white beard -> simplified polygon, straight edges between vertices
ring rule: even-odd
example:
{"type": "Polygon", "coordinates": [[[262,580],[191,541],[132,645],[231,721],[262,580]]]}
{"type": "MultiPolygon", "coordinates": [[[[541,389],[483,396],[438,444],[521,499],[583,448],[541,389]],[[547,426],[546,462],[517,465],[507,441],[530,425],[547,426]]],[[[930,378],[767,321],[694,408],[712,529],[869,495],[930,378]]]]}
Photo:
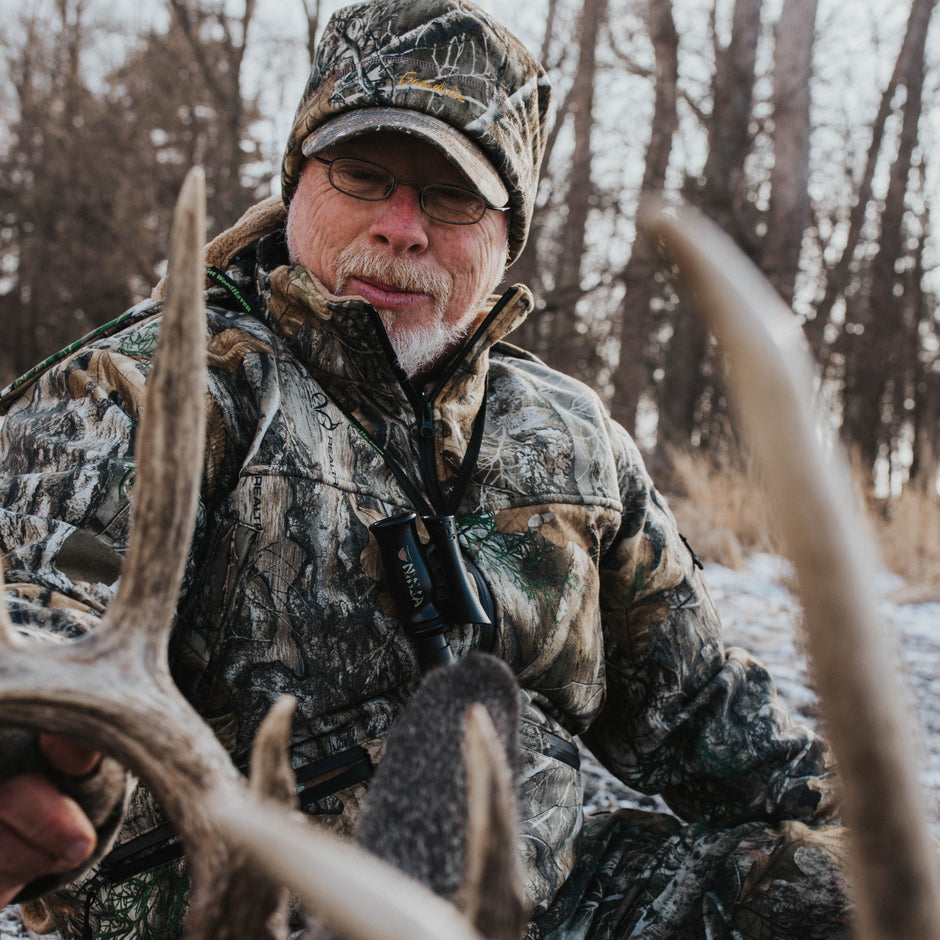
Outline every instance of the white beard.
{"type": "Polygon", "coordinates": [[[397,325],[397,311],[382,308],[378,310],[392,346],[403,369],[409,377],[414,377],[437,363],[466,337],[470,324],[455,326],[444,323],[444,316],[450,301],[452,286],[449,280],[438,273],[426,270],[416,263],[379,256],[362,247],[342,251],[336,260],[337,292],[343,294],[350,278],[360,276],[377,278],[394,284],[400,289],[426,294],[434,299],[435,315],[433,321],[406,329],[397,325]]]}
{"type": "Polygon", "coordinates": [[[379,312],[400,365],[407,375],[412,378],[443,360],[449,352],[457,347],[466,337],[469,331],[469,326],[456,330],[439,321],[405,330],[394,329],[394,316],[381,309],[379,312]]]}

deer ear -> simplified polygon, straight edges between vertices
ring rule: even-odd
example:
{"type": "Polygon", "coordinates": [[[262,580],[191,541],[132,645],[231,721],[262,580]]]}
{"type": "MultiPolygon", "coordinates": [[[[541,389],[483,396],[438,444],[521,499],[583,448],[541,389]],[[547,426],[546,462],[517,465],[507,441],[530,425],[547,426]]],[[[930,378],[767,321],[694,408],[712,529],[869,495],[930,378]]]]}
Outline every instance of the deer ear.
{"type": "Polygon", "coordinates": [[[467,779],[466,865],[455,905],[482,935],[493,940],[515,940],[522,935],[529,914],[521,865],[516,848],[518,825],[514,786],[503,747],[486,707],[478,703],[467,708],[464,720],[463,755],[467,779]]]}

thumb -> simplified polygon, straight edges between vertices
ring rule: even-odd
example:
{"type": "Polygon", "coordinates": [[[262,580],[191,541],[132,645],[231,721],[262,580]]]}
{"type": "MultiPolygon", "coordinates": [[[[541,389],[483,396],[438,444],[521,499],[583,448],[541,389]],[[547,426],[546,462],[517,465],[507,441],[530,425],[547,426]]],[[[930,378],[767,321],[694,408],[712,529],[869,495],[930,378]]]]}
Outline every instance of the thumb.
{"type": "Polygon", "coordinates": [[[43,756],[54,769],[70,776],[84,776],[94,771],[101,759],[100,753],[72,740],[48,734],[39,734],[39,749],[43,756]]]}

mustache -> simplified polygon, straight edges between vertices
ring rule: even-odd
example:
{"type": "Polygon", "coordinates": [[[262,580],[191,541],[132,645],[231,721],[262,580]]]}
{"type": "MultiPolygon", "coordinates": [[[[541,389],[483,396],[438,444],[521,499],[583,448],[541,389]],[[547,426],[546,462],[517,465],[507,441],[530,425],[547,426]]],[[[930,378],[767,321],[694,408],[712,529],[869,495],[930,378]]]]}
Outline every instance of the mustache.
{"type": "Polygon", "coordinates": [[[399,291],[425,294],[430,296],[440,305],[446,305],[451,293],[451,281],[442,273],[430,270],[419,264],[401,258],[379,255],[365,247],[351,247],[341,251],[336,260],[335,265],[338,293],[342,294],[351,278],[356,277],[376,280],[399,291]]]}

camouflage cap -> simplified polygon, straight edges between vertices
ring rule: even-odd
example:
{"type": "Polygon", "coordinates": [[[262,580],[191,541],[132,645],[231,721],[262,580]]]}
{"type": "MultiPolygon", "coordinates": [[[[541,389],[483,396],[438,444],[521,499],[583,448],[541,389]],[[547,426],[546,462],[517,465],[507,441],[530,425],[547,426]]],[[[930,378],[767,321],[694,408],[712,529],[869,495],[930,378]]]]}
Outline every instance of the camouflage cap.
{"type": "Polygon", "coordinates": [[[514,36],[473,3],[462,0],[377,0],[344,8],[331,17],[318,47],[315,63],[293,123],[282,166],[282,194],[286,203],[294,193],[305,158],[340,140],[381,129],[419,136],[441,150],[465,175],[491,205],[510,207],[509,245],[511,261],[517,257],[525,243],[532,214],[545,138],[550,86],[542,66],[514,36]]]}

